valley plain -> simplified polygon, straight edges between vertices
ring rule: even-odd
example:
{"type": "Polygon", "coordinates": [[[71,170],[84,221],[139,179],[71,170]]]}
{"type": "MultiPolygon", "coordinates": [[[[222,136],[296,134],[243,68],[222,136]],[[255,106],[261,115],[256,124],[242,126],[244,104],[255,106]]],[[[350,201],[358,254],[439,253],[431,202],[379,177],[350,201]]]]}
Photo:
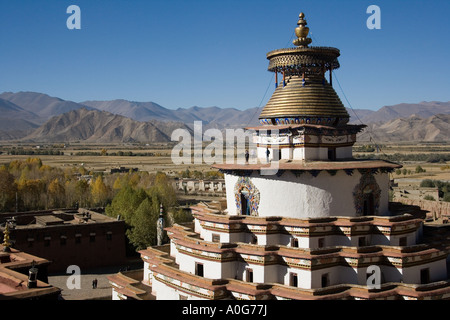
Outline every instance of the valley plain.
{"type": "MultiPolygon", "coordinates": [[[[5,142],[0,147],[0,165],[9,163],[14,160],[24,160],[31,157],[39,157],[44,164],[55,167],[67,168],[83,166],[88,172],[100,172],[109,173],[112,169],[123,167],[130,169],[135,168],[140,171],[147,171],[152,174],[160,171],[172,176],[176,176],[187,169],[191,171],[208,171],[213,170],[209,164],[198,164],[190,163],[177,165],[172,162],[171,152],[176,143],[130,144],[87,144],[77,143],[65,145],[61,144],[9,144],[5,142]]],[[[450,181],[450,143],[386,143],[380,145],[377,149],[375,144],[359,143],[354,146],[354,154],[355,158],[373,157],[378,158],[388,157],[387,159],[404,165],[402,169],[407,169],[406,174],[400,174],[392,173],[391,178],[397,181],[413,181],[413,185],[420,184],[421,180],[426,179],[450,181]],[[421,166],[425,171],[416,173],[416,166],[421,166]],[[370,147],[370,152],[365,151],[370,147]]]]}

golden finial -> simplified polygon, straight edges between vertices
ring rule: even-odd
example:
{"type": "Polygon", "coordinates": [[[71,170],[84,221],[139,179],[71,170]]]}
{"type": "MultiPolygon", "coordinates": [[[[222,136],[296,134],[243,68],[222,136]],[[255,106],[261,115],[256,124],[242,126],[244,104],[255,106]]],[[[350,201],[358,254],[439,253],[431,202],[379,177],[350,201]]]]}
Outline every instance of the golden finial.
{"type": "Polygon", "coordinates": [[[10,239],[10,234],[9,230],[8,223],[5,224],[4,236],[4,240],[2,244],[4,248],[4,251],[10,251],[11,244],[10,239]]]}
{"type": "Polygon", "coordinates": [[[293,42],[294,45],[301,47],[306,47],[313,41],[309,38],[307,38],[309,32],[309,28],[305,26],[308,24],[304,18],[305,16],[303,12],[299,14],[299,19],[297,23],[298,27],[295,29],[295,33],[297,37],[293,42]]]}

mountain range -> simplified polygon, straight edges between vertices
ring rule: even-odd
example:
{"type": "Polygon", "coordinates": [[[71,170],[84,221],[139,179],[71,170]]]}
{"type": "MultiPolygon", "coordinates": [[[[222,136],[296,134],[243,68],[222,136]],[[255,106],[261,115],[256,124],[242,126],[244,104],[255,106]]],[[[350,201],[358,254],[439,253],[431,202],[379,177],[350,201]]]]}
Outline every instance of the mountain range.
{"type": "Polygon", "coordinates": [[[358,136],[358,141],[365,142],[371,141],[378,142],[384,142],[389,141],[393,142],[412,141],[441,142],[450,141],[450,114],[437,114],[427,118],[422,118],[413,114],[407,118],[399,118],[384,122],[369,123],[365,129],[358,136]]]}
{"type": "Polygon", "coordinates": [[[136,121],[126,117],[110,113],[105,111],[91,110],[84,108],[80,108],[55,116],[30,134],[24,137],[21,141],[46,142],[72,142],[81,141],[89,143],[122,143],[145,142],[169,142],[173,131],[178,128],[185,129],[191,131],[187,126],[180,122],[151,120],[144,122],[136,121]]]}
{"type": "MultiPolygon", "coordinates": [[[[238,128],[257,125],[259,114],[263,108],[253,108],[242,110],[231,108],[206,107],[202,108],[196,106],[189,108],[168,109],[153,102],[139,102],[120,99],[107,101],[95,101],[73,102],[35,92],[5,92],[0,95],[0,140],[15,140],[41,142],[56,142],[77,141],[110,143],[123,142],[170,142],[171,132],[177,128],[192,129],[194,121],[202,121],[204,130],[211,128],[223,129],[228,128],[238,128]]],[[[450,101],[446,102],[422,102],[415,104],[404,103],[391,106],[384,106],[377,111],[361,109],[348,109],[351,123],[363,123],[368,125],[365,131],[359,135],[358,140],[368,141],[375,131],[379,141],[410,141],[414,140],[433,141],[448,141],[450,137],[450,101]]]]}

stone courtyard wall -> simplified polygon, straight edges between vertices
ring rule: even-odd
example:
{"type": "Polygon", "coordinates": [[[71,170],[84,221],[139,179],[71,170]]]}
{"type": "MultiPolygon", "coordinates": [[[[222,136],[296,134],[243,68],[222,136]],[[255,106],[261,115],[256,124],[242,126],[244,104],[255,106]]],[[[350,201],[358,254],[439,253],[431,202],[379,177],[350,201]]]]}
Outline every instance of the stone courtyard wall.
{"type": "Polygon", "coordinates": [[[450,202],[423,200],[403,198],[397,198],[394,200],[409,205],[414,205],[418,206],[423,210],[430,211],[427,213],[427,217],[434,218],[440,218],[443,216],[450,216],[450,202]]]}

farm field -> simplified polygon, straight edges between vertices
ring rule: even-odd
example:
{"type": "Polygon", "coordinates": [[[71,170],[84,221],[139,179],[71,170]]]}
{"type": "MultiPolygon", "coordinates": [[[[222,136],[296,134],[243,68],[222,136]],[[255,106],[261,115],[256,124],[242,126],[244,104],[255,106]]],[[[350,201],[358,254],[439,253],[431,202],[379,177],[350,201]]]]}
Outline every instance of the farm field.
{"type": "Polygon", "coordinates": [[[361,143],[355,145],[353,153],[355,157],[361,156],[376,155],[382,156],[387,155],[395,159],[397,157],[395,156],[402,157],[409,160],[397,161],[393,161],[401,164],[404,167],[400,170],[406,169],[407,175],[392,173],[390,177],[399,183],[414,186],[418,186],[422,180],[426,179],[437,180],[450,181],[450,161],[439,161],[435,162],[423,161],[417,161],[411,160],[418,156],[422,155],[429,158],[430,156],[448,158],[450,157],[450,143],[420,143],[414,144],[384,143],[378,151],[370,152],[360,152],[362,145],[361,143]],[[426,171],[417,173],[415,173],[417,166],[419,166],[426,171]]]}
{"type": "Polygon", "coordinates": [[[13,146],[8,146],[4,145],[0,150],[4,152],[0,156],[0,165],[16,160],[25,160],[30,157],[39,157],[45,165],[64,168],[82,166],[89,171],[96,172],[110,172],[111,169],[121,167],[132,168],[136,168],[140,171],[147,171],[151,173],[155,173],[159,171],[172,175],[187,169],[192,170],[210,170],[210,166],[198,164],[186,164],[178,165],[174,164],[171,158],[171,152],[172,148],[166,145],[140,146],[125,146],[121,147],[116,145],[81,145],[61,147],[43,146],[38,149],[34,146],[28,145],[14,146],[26,150],[33,150],[37,153],[42,152],[47,149],[58,150],[64,154],[54,155],[37,154],[31,155],[14,155],[6,153],[13,146]],[[119,153],[120,151],[124,155],[109,155],[112,153],[119,153]],[[106,150],[106,155],[101,155],[102,150],[106,150]]]}
{"type": "MultiPolygon", "coordinates": [[[[173,163],[171,156],[172,149],[175,144],[161,144],[143,145],[139,144],[115,145],[76,144],[70,145],[44,145],[40,146],[32,145],[0,145],[0,165],[8,163],[14,160],[24,160],[30,157],[39,157],[45,165],[64,168],[82,166],[89,171],[96,172],[100,171],[107,172],[114,168],[124,167],[129,168],[136,168],[140,171],[147,171],[151,173],[162,171],[169,175],[177,175],[180,171],[191,170],[206,171],[211,170],[211,166],[207,164],[196,164],[192,163],[177,165],[173,163]],[[16,153],[20,150],[30,153],[34,152],[35,154],[12,154],[13,149],[16,153]],[[51,149],[55,154],[44,154],[51,149]]],[[[420,180],[427,179],[450,181],[450,162],[440,161],[441,162],[411,161],[393,161],[403,165],[403,168],[407,170],[408,174],[400,174],[392,173],[391,177],[400,183],[420,184],[420,180]],[[426,172],[415,173],[415,169],[419,164],[426,172]]],[[[433,144],[429,143],[417,144],[383,144],[378,151],[368,152],[361,151],[364,145],[360,143],[354,146],[354,157],[364,156],[401,155],[408,157],[408,155],[439,155],[450,156],[450,143],[433,144]]]]}

